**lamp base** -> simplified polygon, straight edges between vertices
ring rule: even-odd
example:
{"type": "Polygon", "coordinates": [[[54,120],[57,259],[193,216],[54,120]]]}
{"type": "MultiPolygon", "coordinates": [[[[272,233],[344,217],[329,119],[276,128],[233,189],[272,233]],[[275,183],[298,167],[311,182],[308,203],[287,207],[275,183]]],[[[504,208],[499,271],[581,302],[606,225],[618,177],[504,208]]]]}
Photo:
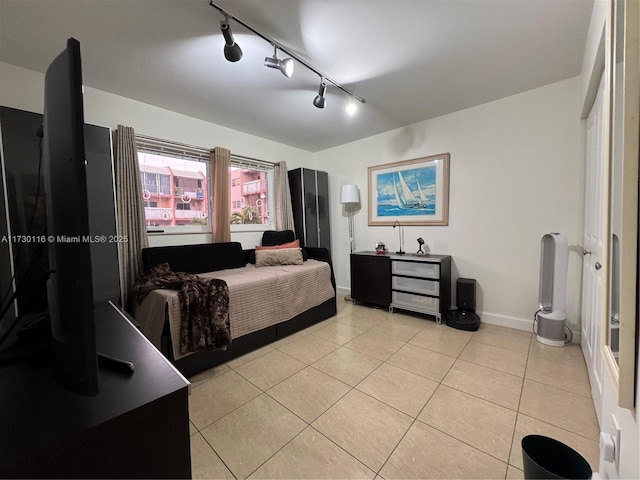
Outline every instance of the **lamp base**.
{"type": "Polygon", "coordinates": [[[405,252],[401,250],[399,251],[394,252],[399,255],[403,255],[407,252],[405,252]]]}

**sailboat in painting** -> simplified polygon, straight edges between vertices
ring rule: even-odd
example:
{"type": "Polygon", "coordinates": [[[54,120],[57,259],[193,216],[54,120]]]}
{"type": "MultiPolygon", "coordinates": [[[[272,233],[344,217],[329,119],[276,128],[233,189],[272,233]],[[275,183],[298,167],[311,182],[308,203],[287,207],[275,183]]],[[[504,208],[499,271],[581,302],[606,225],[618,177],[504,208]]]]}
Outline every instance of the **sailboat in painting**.
{"type": "Polygon", "coordinates": [[[420,185],[419,181],[416,179],[417,186],[418,190],[418,195],[421,203],[425,208],[428,204],[428,200],[421,188],[420,185]]]}
{"type": "Polygon", "coordinates": [[[400,189],[399,190],[394,177],[393,182],[395,195],[398,207],[403,209],[412,208],[425,208],[428,206],[428,202],[418,183],[418,196],[411,190],[399,171],[398,174],[400,189]]]}

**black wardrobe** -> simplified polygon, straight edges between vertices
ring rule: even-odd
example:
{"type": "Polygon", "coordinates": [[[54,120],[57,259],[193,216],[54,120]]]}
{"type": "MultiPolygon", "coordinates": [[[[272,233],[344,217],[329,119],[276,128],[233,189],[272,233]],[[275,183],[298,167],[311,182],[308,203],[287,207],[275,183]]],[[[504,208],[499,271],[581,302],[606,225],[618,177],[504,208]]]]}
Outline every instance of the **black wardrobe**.
{"type": "Polygon", "coordinates": [[[328,173],[305,168],[299,168],[288,171],[294,221],[296,235],[303,246],[312,247],[324,247],[330,250],[329,194],[328,173]]]}
{"type": "MultiPolygon", "coordinates": [[[[9,265],[9,237],[12,241],[12,252],[15,271],[15,286],[18,290],[17,303],[19,314],[37,313],[47,308],[46,282],[48,269],[47,242],[36,241],[46,236],[45,188],[40,167],[39,137],[35,134],[42,124],[42,115],[2,106],[0,110],[0,119],[2,143],[2,164],[7,197],[0,199],[2,210],[0,217],[0,290],[3,296],[12,286],[12,277],[9,265]],[[9,219],[5,214],[8,210],[9,219]]],[[[104,236],[106,241],[91,242],[94,298],[96,302],[110,300],[119,303],[120,291],[117,244],[115,240],[116,226],[115,201],[111,146],[111,132],[109,128],[85,124],[85,149],[87,164],[87,184],[89,208],[89,224],[92,237],[104,236]]],[[[0,198],[2,194],[2,183],[0,183],[0,198]]]]}

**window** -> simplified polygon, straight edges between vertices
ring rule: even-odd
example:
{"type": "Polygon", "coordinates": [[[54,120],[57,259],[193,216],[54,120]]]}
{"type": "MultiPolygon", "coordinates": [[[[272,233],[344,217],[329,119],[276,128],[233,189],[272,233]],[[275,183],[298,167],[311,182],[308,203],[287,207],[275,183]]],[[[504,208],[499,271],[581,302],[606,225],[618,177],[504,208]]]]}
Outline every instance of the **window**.
{"type": "Polygon", "coordinates": [[[230,176],[230,209],[231,231],[263,230],[272,229],[272,210],[273,200],[272,196],[273,186],[273,165],[269,164],[236,158],[232,156],[230,176]]]}
{"type": "MultiPolygon", "coordinates": [[[[136,135],[141,182],[143,190],[146,223],[149,228],[167,233],[210,233],[208,221],[211,208],[210,199],[215,193],[210,190],[209,175],[209,150],[139,135],[136,135]]],[[[263,230],[272,229],[273,189],[273,163],[232,155],[230,173],[230,219],[232,232],[263,230]]]]}
{"type": "Polygon", "coordinates": [[[145,137],[137,138],[138,148],[138,159],[142,184],[147,228],[160,229],[167,233],[186,233],[209,232],[208,219],[210,208],[208,190],[208,151],[196,152],[185,149],[179,149],[169,142],[165,145],[158,141],[148,141],[145,137]]]}

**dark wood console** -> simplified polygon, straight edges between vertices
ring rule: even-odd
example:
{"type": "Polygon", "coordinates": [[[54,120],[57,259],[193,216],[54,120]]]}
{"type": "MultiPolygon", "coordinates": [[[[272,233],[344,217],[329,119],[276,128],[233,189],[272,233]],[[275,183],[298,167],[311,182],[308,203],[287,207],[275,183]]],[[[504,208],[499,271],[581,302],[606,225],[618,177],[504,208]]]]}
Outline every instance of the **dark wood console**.
{"type": "Polygon", "coordinates": [[[141,333],[117,307],[110,302],[95,308],[98,352],[133,362],[136,370],[131,374],[100,365],[99,374],[99,394],[94,397],[79,396],[62,389],[55,380],[46,355],[0,365],[0,478],[191,478],[191,472],[188,400],[189,383],[141,333]]]}
{"type": "Polygon", "coordinates": [[[383,254],[377,254],[371,251],[360,252],[352,253],[350,257],[351,277],[351,297],[353,301],[369,303],[385,307],[389,307],[391,303],[391,265],[390,256],[383,254]]]}
{"type": "Polygon", "coordinates": [[[388,307],[392,313],[396,308],[434,316],[437,323],[441,323],[443,315],[450,309],[451,295],[451,257],[446,255],[437,255],[431,254],[418,256],[413,254],[378,254],[372,251],[351,253],[351,296],[352,300],[388,307]]]}

